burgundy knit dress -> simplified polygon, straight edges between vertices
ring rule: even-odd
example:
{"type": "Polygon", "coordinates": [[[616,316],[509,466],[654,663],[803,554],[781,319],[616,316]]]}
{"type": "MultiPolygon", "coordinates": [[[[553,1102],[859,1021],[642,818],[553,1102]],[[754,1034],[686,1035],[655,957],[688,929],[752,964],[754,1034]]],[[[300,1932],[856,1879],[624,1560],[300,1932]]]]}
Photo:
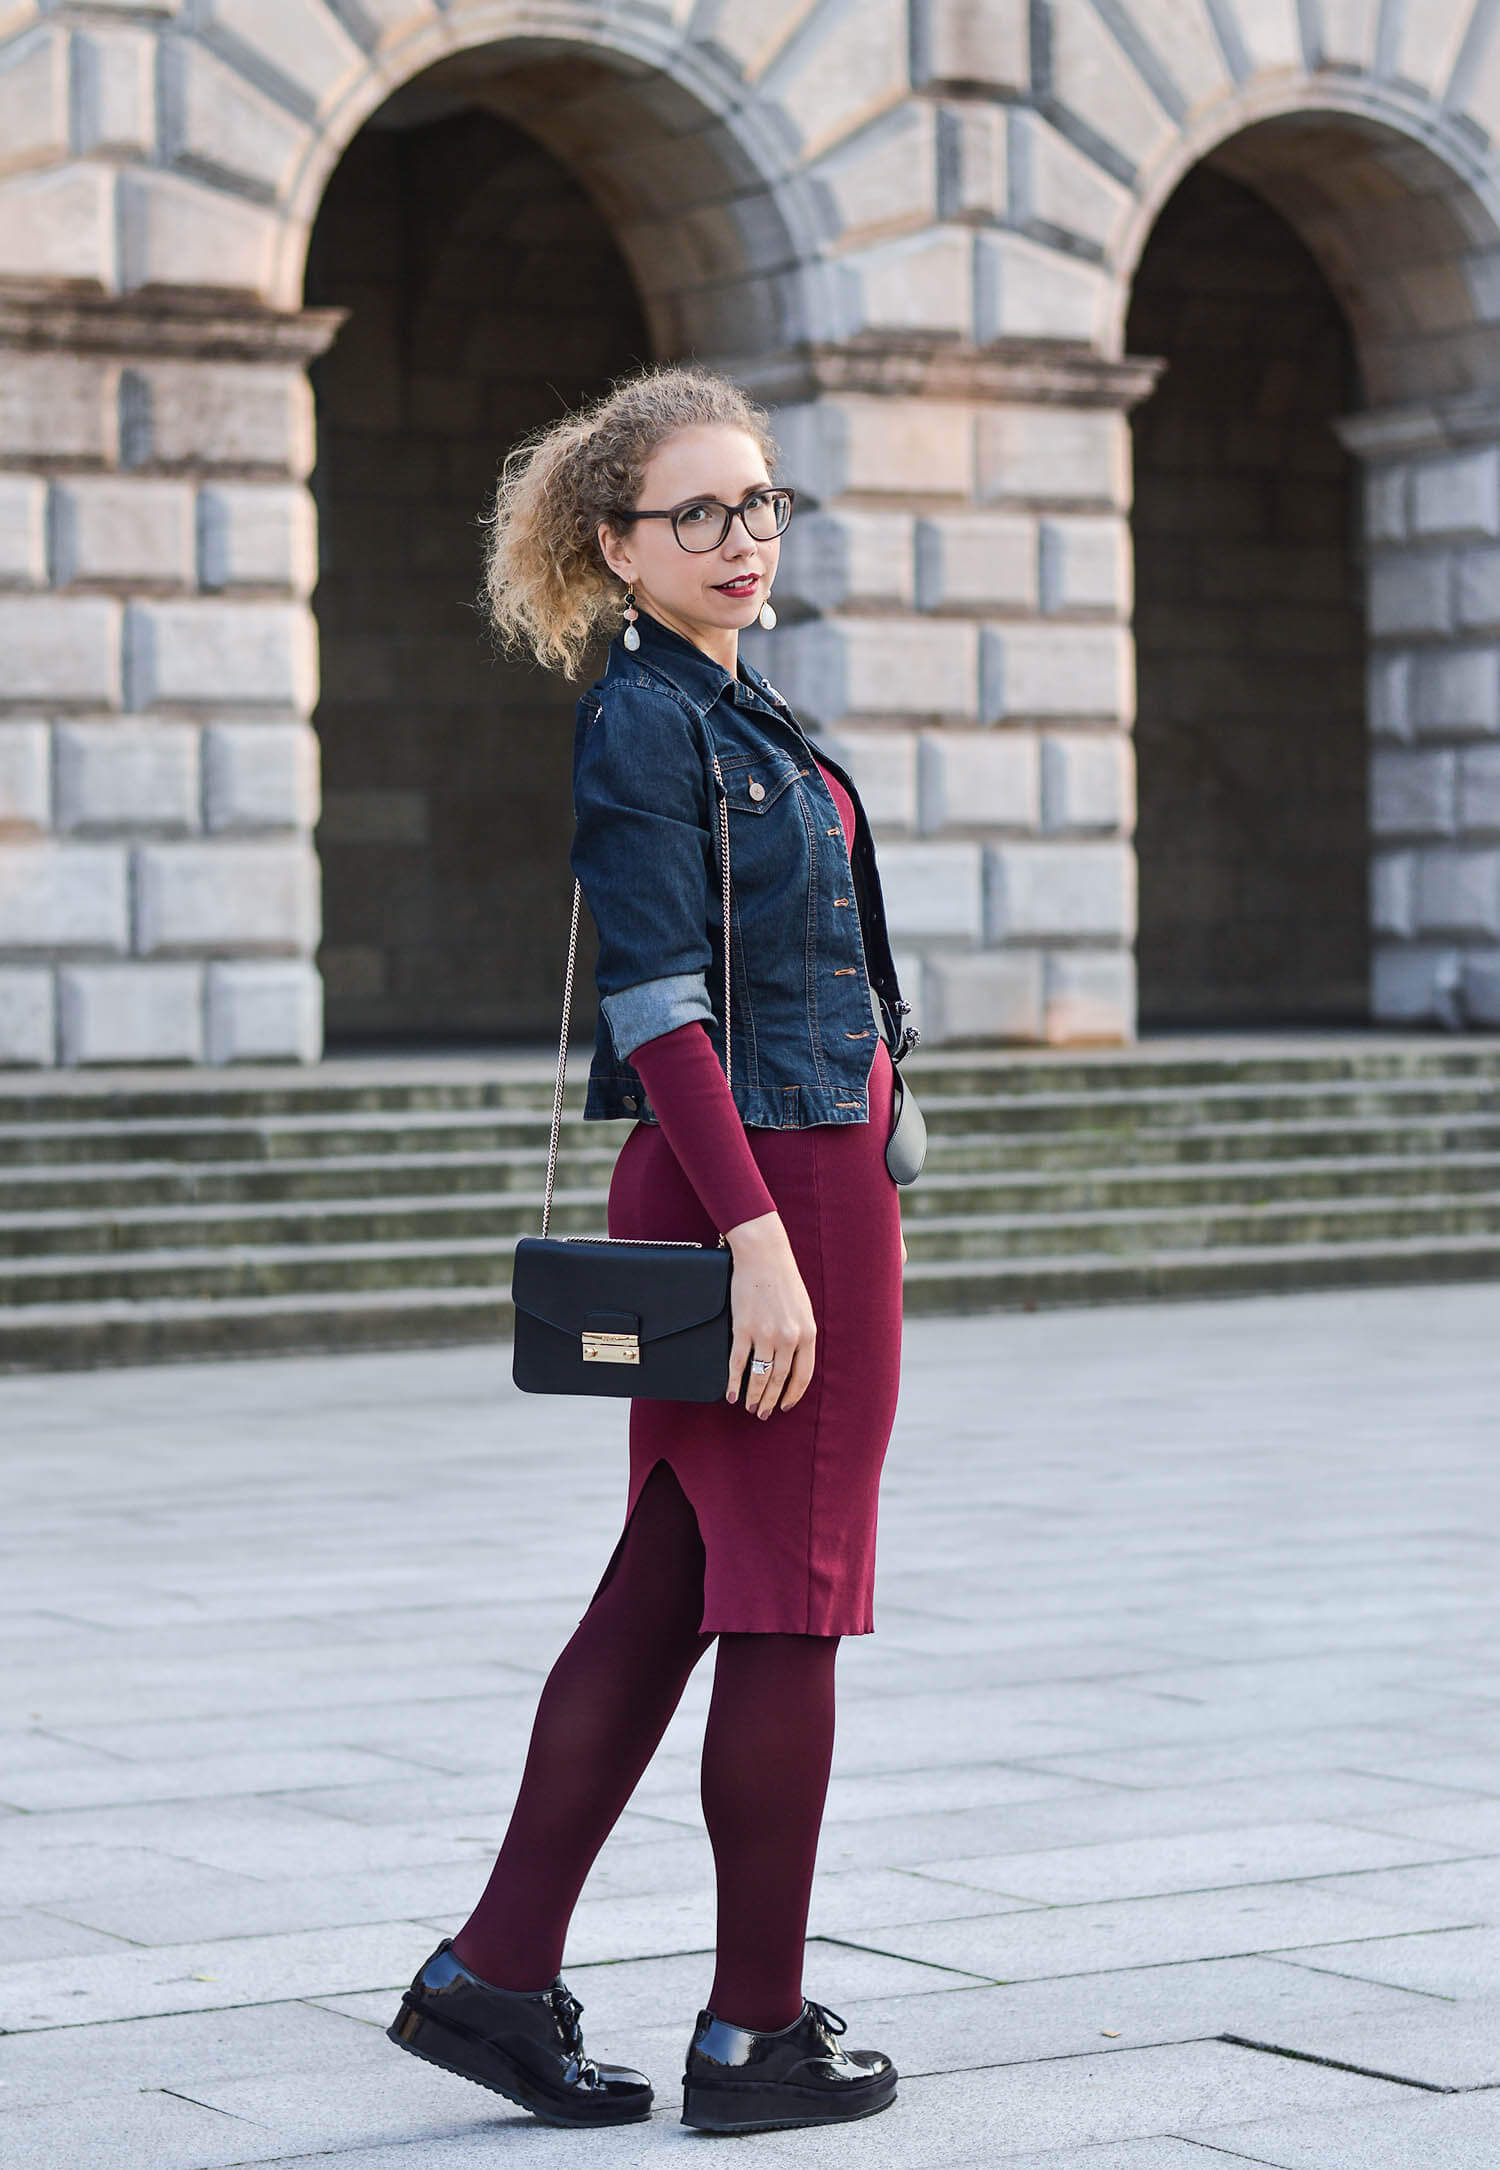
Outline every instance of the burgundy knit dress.
{"type": "MultiPolygon", "coordinates": [[[[818,1324],[813,1375],[799,1402],[762,1420],[740,1400],[703,1403],[633,1397],[629,1425],[630,1466],[626,1521],[656,1463],[668,1462],[694,1509],[706,1553],[703,1632],[841,1635],[871,1633],[879,1482],[898,1399],[902,1319],[900,1196],[883,1158],[893,1104],[893,1069],[885,1039],[877,1035],[868,1085],[869,1121],[778,1129],[745,1126],[701,1021],[695,1020],[638,1047],[632,1057],[659,1121],[633,1127],[612,1171],[607,1224],[609,1235],[715,1241],[718,1234],[774,1208],[782,1218],[818,1324]]],[[[849,844],[854,830],[853,803],[821,763],[849,844]]]]}

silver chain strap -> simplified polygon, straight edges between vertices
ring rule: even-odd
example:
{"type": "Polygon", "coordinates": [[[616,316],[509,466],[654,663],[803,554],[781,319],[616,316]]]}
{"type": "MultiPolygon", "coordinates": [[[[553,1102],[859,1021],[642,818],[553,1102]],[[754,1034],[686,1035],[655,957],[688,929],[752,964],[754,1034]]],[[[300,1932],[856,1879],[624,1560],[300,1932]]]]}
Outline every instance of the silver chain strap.
{"type": "MultiPolygon", "coordinates": [[[[582,891],[580,882],[575,878],[554,1103],[546,1173],[541,1236],[548,1237],[564,1092],[582,891]]],[[[713,755],[714,773],[720,788],[719,813],[723,891],[724,964],[724,1021],[726,1078],[732,1082],[730,936],[731,898],[727,797],[717,753],[713,755]]],[[[702,1247],[679,1239],[656,1239],[589,1237],[562,1240],[654,1242],[667,1247],[702,1247]]],[[[727,1240],[721,1231],[718,1243],[723,1247],[727,1240]]]]}

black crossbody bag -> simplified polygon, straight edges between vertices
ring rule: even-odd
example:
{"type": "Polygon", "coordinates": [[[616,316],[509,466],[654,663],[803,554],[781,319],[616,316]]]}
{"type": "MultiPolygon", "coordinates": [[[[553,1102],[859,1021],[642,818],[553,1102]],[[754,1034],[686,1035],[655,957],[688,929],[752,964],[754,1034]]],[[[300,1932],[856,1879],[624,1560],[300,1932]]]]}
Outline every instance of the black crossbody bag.
{"type": "MultiPolygon", "coordinates": [[[[511,1295],[514,1314],[512,1377],[522,1391],[712,1401],[726,1394],[733,1337],[730,1291],[733,1255],[722,1231],[715,1246],[689,1240],[573,1236],[548,1236],[562,1111],[582,890],[575,880],[556,1081],[540,1236],[519,1238],[514,1255],[511,1295]]],[[[925,1123],[897,1071],[893,1125],[886,1149],[887,1167],[897,1183],[914,1181],[925,1153],[925,1123]]],[[[730,933],[731,905],[727,795],[716,754],[713,767],[718,781],[725,941],[725,1076],[732,1078],[730,933]]],[[[878,998],[871,989],[875,1022],[885,1037],[878,998]]]]}

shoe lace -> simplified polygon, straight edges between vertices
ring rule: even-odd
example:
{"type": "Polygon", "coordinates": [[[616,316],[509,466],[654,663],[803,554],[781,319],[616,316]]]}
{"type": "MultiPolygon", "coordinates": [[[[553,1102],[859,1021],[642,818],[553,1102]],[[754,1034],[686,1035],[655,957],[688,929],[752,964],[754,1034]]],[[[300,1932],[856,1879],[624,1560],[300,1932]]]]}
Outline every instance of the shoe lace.
{"type": "Polygon", "coordinates": [[[580,2001],[563,1985],[557,1984],[549,1993],[565,2047],[578,2060],[581,2077],[587,2082],[596,2077],[596,2068],[584,2051],[580,2024],[583,2007],[580,2001]]]}
{"type": "Polygon", "coordinates": [[[809,2007],[817,2016],[821,2024],[835,2035],[842,2035],[847,2032],[847,2022],[829,2008],[809,1999],[809,2007]]]}

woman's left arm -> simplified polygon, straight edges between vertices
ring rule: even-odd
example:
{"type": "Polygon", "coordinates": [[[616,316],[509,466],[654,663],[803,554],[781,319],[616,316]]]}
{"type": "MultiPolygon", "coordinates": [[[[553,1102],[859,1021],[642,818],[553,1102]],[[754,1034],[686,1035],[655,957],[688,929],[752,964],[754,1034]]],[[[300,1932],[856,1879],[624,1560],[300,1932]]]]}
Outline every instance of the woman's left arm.
{"type": "Polygon", "coordinates": [[[701,1022],[696,1019],[640,1044],[631,1057],[657,1115],[662,1133],[717,1230],[725,1234],[745,1221],[778,1210],[751,1149],[724,1071],[701,1022]]]}
{"type": "Polygon", "coordinates": [[[710,808],[700,748],[689,715],[669,696],[651,687],[615,687],[601,704],[576,751],[574,773],[575,834],[569,857],[599,934],[595,985],[618,1059],[630,1062],[636,1045],[694,1019],[710,1021],[715,1013],[706,986],[713,950],[709,927],[714,866],[710,808]]]}

